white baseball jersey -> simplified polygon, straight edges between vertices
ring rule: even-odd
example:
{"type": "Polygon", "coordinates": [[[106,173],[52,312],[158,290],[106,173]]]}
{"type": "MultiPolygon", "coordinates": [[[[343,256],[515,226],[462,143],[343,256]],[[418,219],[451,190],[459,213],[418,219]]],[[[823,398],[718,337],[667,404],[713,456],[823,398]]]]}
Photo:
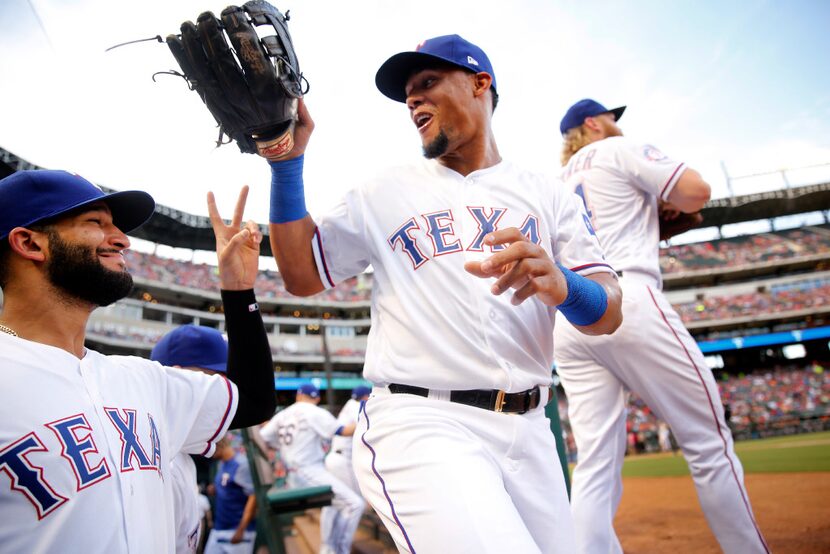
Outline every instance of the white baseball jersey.
{"type": "Polygon", "coordinates": [[[669,424],[687,458],[705,516],[724,553],[769,552],[756,522],[743,481],[742,467],[734,452],[731,434],[725,422],[717,384],[699,348],[660,289],[658,199],[666,200],[686,166],[670,159],[652,146],[641,146],[623,137],[612,137],[585,146],[572,157],[562,173],[570,189],[581,195],[608,260],[621,274],[623,324],[611,335],[586,336],[564,320],[555,328],[557,370],[569,401],[569,418],[578,453],[571,494],[571,505],[581,554],[598,552],[619,553],[623,551],[612,525],[622,492],[621,466],[623,462],[625,434],[625,390],[632,390],[669,424]]]}
{"type": "Polygon", "coordinates": [[[515,226],[531,241],[542,246],[555,260],[583,275],[610,269],[592,232],[585,222],[582,204],[554,178],[528,172],[506,162],[463,176],[431,159],[414,165],[390,169],[364,185],[349,192],[333,210],[319,220],[313,244],[318,270],[326,288],[363,271],[370,263],[374,267],[371,325],[363,375],[376,384],[399,383],[437,389],[499,389],[513,392],[551,383],[553,316],[556,310],[533,298],[516,307],[510,304],[512,291],[495,297],[489,290],[495,279],[481,279],[470,274],[462,267],[467,260],[483,260],[503,246],[491,247],[482,244],[486,233],[515,226]]]}
{"type": "MultiPolygon", "coordinates": [[[[340,426],[344,427],[357,421],[360,406],[360,402],[354,399],[350,398],[344,405],[338,415],[337,420],[340,426]]],[[[351,458],[352,444],[353,440],[351,436],[347,437],[336,435],[332,438],[331,447],[331,451],[337,451],[344,456],[351,458]]]]}
{"type": "Polygon", "coordinates": [[[0,397],[0,542],[4,551],[33,553],[71,550],[85,553],[144,552],[173,553],[175,544],[170,462],[178,452],[212,454],[216,441],[225,432],[237,407],[236,387],[225,378],[172,369],[138,357],[106,356],[88,349],[82,360],[63,350],[0,333],[0,369],[6,382],[0,397]]]}
{"type": "Polygon", "coordinates": [[[204,513],[197,482],[197,473],[195,464],[190,456],[186,454],[180,453],[171,460],[171,481],[173,492],[173,503],[176,537],[176,554],[182,554],[195,553],[199,542],[202,518],[204,513]]]}
{"type": "Polygon", "coordinates": [[[261,436],[269,445],[278,448],[283,461],[291,471],[301,467],[316,464],[322,464],[324,460],[323,440],[329,440],[340,427],[338,421],[326,410],[308,402],[297,402],[276,414],[260,431],[261,436]]]}
{"type": "Polygon", "coordinates": [[[618,136],[591,143],[578,151],[563,169],[562,176],[569,189],[581,197],[609,263],[618,271],[634,271],[648,274],[661,284],[659,262],[659,222],[657,212],[657,199],[666,201],[685,168],[685,164],[669,158],[654,146],[638,144],[625,137],[618,136]]]}

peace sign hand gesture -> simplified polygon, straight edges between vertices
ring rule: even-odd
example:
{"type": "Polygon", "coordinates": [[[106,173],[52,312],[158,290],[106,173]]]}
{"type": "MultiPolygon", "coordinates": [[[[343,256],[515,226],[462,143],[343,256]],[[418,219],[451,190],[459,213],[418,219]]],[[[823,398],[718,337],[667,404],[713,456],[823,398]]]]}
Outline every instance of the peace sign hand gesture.
{"type": "Polygon", "coordinates": [[[220,279],[220,285],[223,290],[244,290],[253,289],[258,272],[260,245],[262,238],[262,234],[257,224],[251,220],[247,221],[243,228],[242,219],[249,190],[248,186],[244,186],[240,192],[231,223],[226,225],[219,213],[213,193],[209,192],[207,197],[210,220],[215,235],[220,279]]]}

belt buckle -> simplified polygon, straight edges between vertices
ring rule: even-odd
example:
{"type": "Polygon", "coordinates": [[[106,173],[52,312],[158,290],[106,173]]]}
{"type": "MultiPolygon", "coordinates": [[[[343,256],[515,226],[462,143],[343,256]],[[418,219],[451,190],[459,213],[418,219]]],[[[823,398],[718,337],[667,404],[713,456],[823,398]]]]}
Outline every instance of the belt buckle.
{"type": "Polygon", "coordinates": [[[506,402],[505,397],[505,392],[501,390],[498,390],[496,397],[494,409],[495,412],[500,413],[503,411],[504,406],[506,402]]]}

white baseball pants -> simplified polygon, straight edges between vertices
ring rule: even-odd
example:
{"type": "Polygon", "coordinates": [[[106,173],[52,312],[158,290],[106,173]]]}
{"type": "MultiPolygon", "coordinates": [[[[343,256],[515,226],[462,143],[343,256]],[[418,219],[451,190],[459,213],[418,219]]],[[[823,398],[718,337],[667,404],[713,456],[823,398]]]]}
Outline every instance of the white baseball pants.
{"type": "Polygon", "coordinates": [[[293,476],[292,482],[293,486],[301,487],[330,485],[334,494],[331,506],[322,508],[320,525],[323,548],[328,552],[333,552],[337,554],[349,554],[354,535],[365,508],[365,501],[348,486],[328,472],[322,462],[292,470],[293,476]]]}
{"type": "Polygon", "coordinates": [[[731,434],[725,422],[723,408],[716,382],[700,350],[663,294],[645,277],[626,273],[620,280],[623,293],[623,324],[613,335],[596,337],[583,335],[558,314],[555,330],[555,353],[557,368],[569,401],[569,418],[578,451],[578,460],[573,476],[571,504],[581,553],[621,553],[622,549],[613,529],[613,520],[622,495],[621,469],[626,448],[626,421],[625,388],[635,392],[670,426],[688,463],[706,519],[724,552],[745,554],[769,551],[754,517],[744,484],[742,466],[734,451],[731,434]]]}
{"type": "Polygon", "coordinates": [[[375,387],[373,395],[362,406],[353,447],[353,462],[362,494],[381,517],[401,552],[429,554],[575,553],[575,539],[564,479],[549,421],[544,414],[544,404],[524,415],[503,414],[438,399],[405,394],[392,394],[385,388],[375,387]]]}
{"type": "Polygon", "coordinates": [[[325,462],[325,466],[326,470],[345,484],[349,486],[357,495],[361,494],[355,473],[353,468],[351,456],[350,452],[339,453],[335,451],[330,451],[326,457],[325,462]]]}

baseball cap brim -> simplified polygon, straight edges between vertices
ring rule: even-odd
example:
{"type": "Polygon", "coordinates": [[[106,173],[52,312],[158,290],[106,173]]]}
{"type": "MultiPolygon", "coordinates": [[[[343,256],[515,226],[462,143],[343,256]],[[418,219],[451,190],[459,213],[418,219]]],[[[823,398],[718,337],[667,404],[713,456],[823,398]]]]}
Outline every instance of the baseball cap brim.
{"type": "Polygon", "coordinates": [[[386,97],[399,102],[405,102],[407,96],[405,90],[407,81],[411,75],[417,71],[431,67],[443,65],[449,65],[472,72],[470,68],[438,56],[422,52],[413,51],[409,52],[402,52],[394,55],[381,65],[376,74],[375,81],[377,87],[386,97]]]}
{"type": "Polygon", "coordinates": [[[57,218],[79,210],[98,202],[103,202],[108,206],[112,214],[114,224],[123,232],[130,232],[144,223],[151,217],[155,209],[155,202],[148,193],[141,191],[125,191],[106,193],[90,182],[80,176],[59,170],[25,170],[12,174],[1,181],[2,187],[0,197],[0,239],[6,238],[14,227],[25,227],[57,218]]]}
{"type": "Polygon", "coordinates": [[[120,191],[105,196],[98,200],[102,201],[109,207],[112,214],[114,224],[124,233],[128,233],[143,225],[153,215],[155,208],[155,201],[148,193],[141,191],[120,191]]]}
{"type": "Polygon", "coordinates": [[[626,106],[622,106],[617,108],[612,109],[607,113],[613,113],[615,116],[615,121],[619,121],[623,114],[626,109],[626,106]]]}

